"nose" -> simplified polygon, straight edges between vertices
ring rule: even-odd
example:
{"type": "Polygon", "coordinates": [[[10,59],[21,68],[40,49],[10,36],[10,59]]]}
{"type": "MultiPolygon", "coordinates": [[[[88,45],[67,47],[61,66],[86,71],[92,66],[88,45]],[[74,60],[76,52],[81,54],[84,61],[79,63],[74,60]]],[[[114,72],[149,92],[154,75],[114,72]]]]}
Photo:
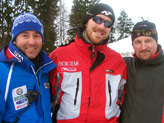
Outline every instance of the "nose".
{"type": "Polygon", "coordinates": [[[29,44],[34,45],[35,43],[35,38],[32,36],[30,36],[29,40],[29,44]]]}
{"type": "Polygon", "coordinates": [[[103,21],[100,25],[99,23],[99,27],[103,29],[104,28],[105,28],[104,22],[103,21]]]}
{"type": "Polygon", "coordinates": [[[145,42],[142,42],[141,45],[141,49],[144,50],[146,49],[146,46],[145,42]]]}

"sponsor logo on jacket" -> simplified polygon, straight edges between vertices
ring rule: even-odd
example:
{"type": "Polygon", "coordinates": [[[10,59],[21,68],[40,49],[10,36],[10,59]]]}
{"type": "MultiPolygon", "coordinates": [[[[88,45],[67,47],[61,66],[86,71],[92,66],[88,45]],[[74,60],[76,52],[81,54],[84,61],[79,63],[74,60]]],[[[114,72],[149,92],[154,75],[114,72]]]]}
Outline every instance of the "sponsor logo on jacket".
{"type": "Polygon", "coordinates": [[[73,72],[77,71],[77,67],[79,64],[79,62],[77,61],[58,61],[58,66],[62,67],[60,69],[60,71],[65,72],[63,71],[68,72],[73,72]]]}
{"type": "Polygon", "coordinates": [[[22,62],[23,61],[23,57],[16,51],[15,50],[14,54],[18,61],[18,62],[22,62]]]}
{"type": "Polygon", "coordinates": [[[18,87],[13,89],[12,92],[12,96],[14,104],[15,110],[18,110],[28,106],[28,100],[26,96],[27,92],[27,88],[25,84],[24,86],[18,87]]]}
{"type": "Polygon", "coordinates": [[[79,65],[78,61],[58,61],[58,66],[78,66],[79,65]]]}

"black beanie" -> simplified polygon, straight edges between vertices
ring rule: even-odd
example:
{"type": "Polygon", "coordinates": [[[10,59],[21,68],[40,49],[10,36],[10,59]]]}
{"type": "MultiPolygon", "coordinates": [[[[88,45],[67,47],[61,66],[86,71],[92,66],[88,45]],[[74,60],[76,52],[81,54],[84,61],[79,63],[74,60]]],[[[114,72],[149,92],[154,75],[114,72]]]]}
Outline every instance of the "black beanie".
{"type": "Polygon", "coordinates": [[[148,30],[154,31],[155,33],[151,35],[150,36],[156,40],[157,43],[158,39],[158,36],[156,28],[156,25],[153,23],[146,20],[144,20],[144,21],[136,23],[133,28],[132,31],[132,36],[131,34],[132,42],[136,37],[140,37],[139,36],[133,35],[133,32],[137,31],[148,30]]]}
{"type": "Polygon", "coordinates": [[[99,4],[95,4],[86,14],[83,19],[82,23],[85,27],[86,22],[87,23],[89,19],[97,15],[98,14],[102,14],[110,18],[111,19],[113,24],[114,24],[115,20],[115,16],[113,10],[110,6],[106,4],[101,3],[99,4]]]}

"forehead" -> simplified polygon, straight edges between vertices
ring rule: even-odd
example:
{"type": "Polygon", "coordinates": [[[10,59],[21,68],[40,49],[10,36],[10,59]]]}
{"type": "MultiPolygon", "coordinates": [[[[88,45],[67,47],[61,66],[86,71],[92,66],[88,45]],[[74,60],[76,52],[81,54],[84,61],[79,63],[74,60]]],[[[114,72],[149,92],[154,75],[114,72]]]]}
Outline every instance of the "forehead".
{"type": "Polygon", "coordinates": [[[132,44],[140,42],[144,42],[149,41],[154,42],[152,43],[157,44],[156,40],[153,38],[149,36],[140,36],[138,37],[137,37],[133,40],[132,44]]]}
{"type": "Polygon", "coordinates": [[[112,21],[111,18],[108,17],[102,14],[99,14],[95,15],[103,19],[108,21],[112,21]]]}

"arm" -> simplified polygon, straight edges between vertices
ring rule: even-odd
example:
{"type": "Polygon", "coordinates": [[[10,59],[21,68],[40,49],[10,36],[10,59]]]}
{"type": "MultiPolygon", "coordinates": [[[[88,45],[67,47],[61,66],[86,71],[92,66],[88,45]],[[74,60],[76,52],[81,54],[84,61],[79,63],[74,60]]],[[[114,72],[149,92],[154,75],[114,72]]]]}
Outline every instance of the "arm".
{"type": "Polygon", "coordinates": [[[124,67],[122,75],[122,77],[119,87],[118,97],[121,104],[122,105],[124,100],[125,88],[125,87],[127,80],[127,68],[125,62],[124,63],[124,67]]]}
{"type": "Polygon", "coordinates": [[[0,90],[0,123],[2,122],[2,118],[4,114],[5,110],[5,101],[3,96],[0,90]]]}
{"type": "MultiPolygon", "coordinates": [[[[53,122],[56,122],[56,118],[57,112],[59,108],[59,105],[55,105],[57,104],[57,91],[58,87],[57,86],[57,67],[54,68],[54,69],[49,72],[49,76],[51,87],[51,105],[52,119],[53,122]]],[[[54,51],[51,53],[50,53],[49,57],[53,60],[56,65],[57,61],[56,59],[57,59],[55,55],[54,51]]]]}
{"type": "MultiPolygon", "coordinates": [[[[55,95],[56,91],[57,79],[57,67],[55,68],[49,72],[49,77],[52,90],[52,94],[55,95]]],[[[49,57],[52,59],[55,64],[56,64],[57,60],[56,62],[56,58],[53,51],[52,53],[50,53],[49,57]]]]}

